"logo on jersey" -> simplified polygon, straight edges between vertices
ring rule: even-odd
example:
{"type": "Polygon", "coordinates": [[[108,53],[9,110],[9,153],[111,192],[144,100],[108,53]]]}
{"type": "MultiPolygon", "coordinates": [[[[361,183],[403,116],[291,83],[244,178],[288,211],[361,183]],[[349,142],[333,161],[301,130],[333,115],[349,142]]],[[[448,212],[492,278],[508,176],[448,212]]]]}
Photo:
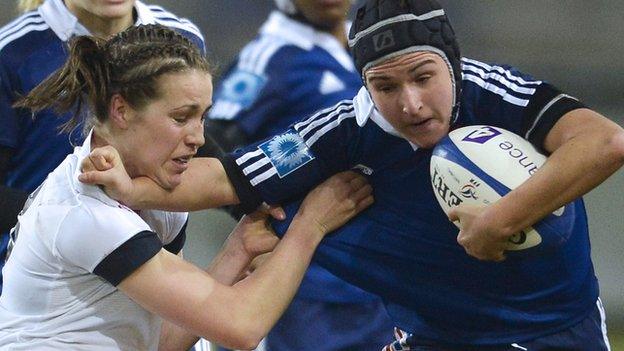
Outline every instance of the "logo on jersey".
{"type": "Polygon", "coordinates": [[[372,39],[374,45],[374,49],[377,53],[378,52],[384,49],[391,47],[395,45],[395,42],[393,34],[391,30],[387,30],[387,31],[382,32],[373,36],[372,39]]]}
{"type": "Polygon", "coordinates": [[[256,100],[267,81],[266,77],[254,74],[254,73],[242,70],[236,70],[224,81],[221,96],[217,99],[222,99],[234,103],[239,104],[243,109],[248,107],[256,100]]]}
{"type": "Polygon", "coordinates": [[[495,137],[501,134],[501,132],[491,127],[483,127],[479,129],[472,132],[461,140],[463,141],[472,142],[480,144],[483,144],[495,137]]]}
{"type": "Polygon", "coordinates": [[[293,128],[285,133],[277,136],[257,146],[269,159],[271,163],[275,168],[280,178],[282,178],[301,167],[315,158],[299,134],[293,128]]]}

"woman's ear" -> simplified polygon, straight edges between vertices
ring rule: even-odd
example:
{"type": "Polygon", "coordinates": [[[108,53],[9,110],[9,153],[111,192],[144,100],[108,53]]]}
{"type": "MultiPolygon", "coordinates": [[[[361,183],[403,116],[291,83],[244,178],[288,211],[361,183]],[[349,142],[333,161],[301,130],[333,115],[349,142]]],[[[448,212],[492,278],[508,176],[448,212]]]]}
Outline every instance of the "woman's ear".
{"type": "Polygon", "coordinates": [[[111,97],[109,115],[112,124],[118,128],[123,129],[127,129],[129,125],[129,121],[132,116],[133,110],[129,105],[127,101],[121,95],[117,93],[111,97]]]}

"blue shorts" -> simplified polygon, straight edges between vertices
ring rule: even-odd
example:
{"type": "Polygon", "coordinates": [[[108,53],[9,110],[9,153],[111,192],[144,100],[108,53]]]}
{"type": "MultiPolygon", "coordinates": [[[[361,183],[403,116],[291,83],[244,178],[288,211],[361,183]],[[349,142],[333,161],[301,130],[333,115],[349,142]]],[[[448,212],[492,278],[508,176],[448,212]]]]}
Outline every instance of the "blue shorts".
{"type": "Polygon", "coordinates": [[[395,327],[395,337],[396,341],[391,344],[384,347],[382,351],[403,351],[407,350],[414,351],[550,351],[554,350],[563,351],[610,351],[609,341],[608,343],[604,309],[600,300],[597,300],[596,306],[588,316],[580,322],[569,329],[550,335],[542,337],[529,341],[503,345],[482,347],[449,346],[417,340],[414,336],[395,327]]]}
{"type": "Polygon", "coordinates": [[[339,303],[323,302],[304,299],[295,299],[287,311],[266,338],[266,351],[308,351],[337,351],[379,351],[392,335],[390,331],[393,324],[380,300],[355,303],[339,303]]]}
{"type": "MultiPolygon", "coordinates": [[[[276,325],[265,339],[264,350],[271,351],[379,351],[392,336],[391,329],[393,324],[380,300],[352,303],[337,303],[317,301],[300,298],[296,298],[276,325]]],[[[219,347],[220,351],[226,350],[219,347]]]]}

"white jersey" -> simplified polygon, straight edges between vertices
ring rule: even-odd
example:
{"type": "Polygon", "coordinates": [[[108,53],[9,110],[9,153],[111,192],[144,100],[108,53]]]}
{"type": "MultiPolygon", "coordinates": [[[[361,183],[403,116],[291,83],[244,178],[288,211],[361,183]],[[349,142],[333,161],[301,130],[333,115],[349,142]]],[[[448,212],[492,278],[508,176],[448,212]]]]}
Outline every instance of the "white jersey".
{"type": "MultiPolygon", "coordinates": [[[[33,195],[32,202],[19,218],[18,235],[15,245],[3,270],[4,286],[0,301],[0,350],[157,350],[161,320],[130,299],[105,279],[93,272],[99,264],[120,247],[138,234],[147,233],[153,239],[155,231],[161,242],[155,253],[164,245],[172,242],[184,227],[188,214],[159,211],[143,211],[137,213],[107,196],[99,187],[81,184],[77,179],[81,160],[90,153],[90,135],[82,147],[78,147],[50,174],[42,185],[33,195]]],[[[117,262],[118,267],[124,267],[125,262],[117,262]]]]}

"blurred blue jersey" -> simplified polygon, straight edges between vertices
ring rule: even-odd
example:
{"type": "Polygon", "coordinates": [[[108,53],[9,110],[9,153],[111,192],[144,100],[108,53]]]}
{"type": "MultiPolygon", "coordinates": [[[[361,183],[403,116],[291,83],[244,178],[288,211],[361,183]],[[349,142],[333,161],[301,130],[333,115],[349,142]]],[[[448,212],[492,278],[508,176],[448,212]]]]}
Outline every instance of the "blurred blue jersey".
{"type": "MultiPolygon", "coordinates": [[[[483,262],[469,256],[456,241],[458,230],[447,218],[436,201],[430,181],[429,170],[431,150],[420,149],[399,136],[374,107],[368,92],[363,87],[354,99],[342,102],[290,127],[287,131],[233,154],[231,160],[236,163],[253,188],[266,202],[276,204],[296,200],[312,187],[336,172],[356,168],[368,175],[374,190],[375,204],[322,242],[315,256],[316,261],[340,277],[382,297],[397,326],[419,339],[470,345],[490,345],[527,340],[568,328],[586,317],[594,307],[598,294],[598,285],[591,262],[587,222],[582,200],[576,200],[577,215],[571,238],[564,246],[546,253],[530,255],[512,255],[503,263],[483,262]]],[[[540,149],[548,132],[562,115],[583,105],[575,99],[560,92],[548,83],[536,80],[510,67],[491,65],[468,59],[462,59],[463,89],[459,114],[453,127],[482,124],[500,127],[522,135],[540,149]]],[[[290,217],[297,210],[298,202],[286,207],[290,217]]],[[[278,230],[283,232],[287,224],[277,223],[278,230]]]]}
{"type": "MultiPolygon", "coordinates": [[[[262,27],[257,38],[244,47],[234,64],[229,68],[216,91],[214,105],[209,114],[209,119],[233,121],[244,131],[249,140],[262,140],[283,130],[293,123],[321,108],[329,107],[342,100],[352,98],[362,86],[361,80],[345,47],[330,34],[316,30],[310,26],[292,19],[275,10],[262,27]]],[[[375,297],[337,278],[318,265],[313,264],[308,268],[297,296],[318,301],[345,302],[370,301],[375,297]]]]}
{"type": "Polygon", "coordinates": [[[280,132],[293,123],[322,108],[328,107],[344,99],[351,99],[363,84],[351,58],[343,45],[331,35],[289,18],[281,12],[274,11],[265,24],[261,27],[259,36],[243,48],[236,61],[227,71],[215,94],[214,103],[209,115],[210,119],[235,120],[251,140],[259,140],[280,132]]]}
{"type": "MultiPolygon", "coordinates": [[[[62,0],[46,0],[39,8],[23,15],[0,29],[0,145],[14,149],[5,181],[5,185],[28,192],[32,191],[44,180],[48,173],[57,167],[67,155],[71,153],[74,145],[81,145],[84,139],[80,126],[69,135],[59,133],[58,128],[69,119],[71,114],[60,116],[48,109],[34,115],[25,110],[12,108],[12,104],[21,96],[25,95],[52,73],[63,65],[68,56],[68,40],[75,36],[90,35],[88,31],[65,6],[62,0]]],[[[197,27],[186,19],[180,19],[159,6],[147,5],[137,1],[135,6],[136,24],[159,24],[173,28],[194,42],[205,53],[203,37],[197,27]]]]}

